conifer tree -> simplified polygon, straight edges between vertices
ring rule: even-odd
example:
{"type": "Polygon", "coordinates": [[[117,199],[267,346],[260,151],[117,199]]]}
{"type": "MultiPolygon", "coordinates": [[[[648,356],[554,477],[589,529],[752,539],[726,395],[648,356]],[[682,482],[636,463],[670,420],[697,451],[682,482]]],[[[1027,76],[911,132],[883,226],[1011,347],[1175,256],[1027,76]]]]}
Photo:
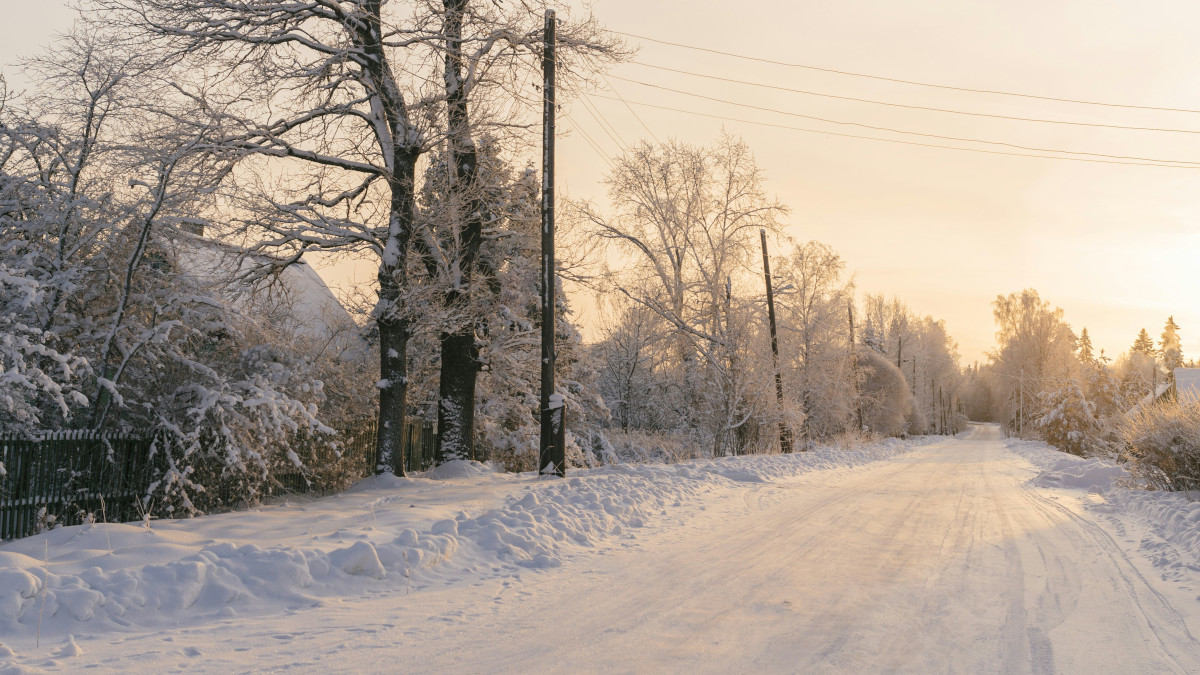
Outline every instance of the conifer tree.
{"type": "Polygon", "coordinates": [[[1134,352],[1152,356],[1155,354],[1154,344],[1147,331],[1143,327],[1140,331],[1131,349],[1134,352]]]}
{"type": "Polygon", "coordinates": [[[1086,327],[1084,327],[1077,341],[1078,355],[1081,362],[1086,365],[1090,365],[1095,363],[1095,358],[1092,343],[1086,327]]]}
{"type": "Polygon", "coordinates": [[[1169,316],[1161,336],[1161,352],[1168,379],[1174,379],[1174,369],[1182,366],[1183,362],[1180,339],[1178,333],[1179,326],[1174,321],[1173,316],[1169,316]]]}
{"type": "Polygon", "coordinates": [[[864,331],[861,340],[861,344],[880,354],[884,354],[884,349],[881,337],[870,317],[868,317],[864,331]]]}

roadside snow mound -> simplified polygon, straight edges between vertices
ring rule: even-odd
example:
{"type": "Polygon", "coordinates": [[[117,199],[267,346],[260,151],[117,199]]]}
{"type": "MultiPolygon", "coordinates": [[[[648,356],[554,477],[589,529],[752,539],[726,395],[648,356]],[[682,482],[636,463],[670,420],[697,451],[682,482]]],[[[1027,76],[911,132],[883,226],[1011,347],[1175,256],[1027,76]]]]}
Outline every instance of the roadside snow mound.
{"type": "Polygon", "coordinates": [[[1100,493],[1107,492],[1116,485],[1128,481],[1129,473],[1123,466],[1109,460],[1098,458],[1084,458],[1065,453],[1043,442],[1012,438],[1006,441],[1006,447],[1030,461],[1041,472],[1030,482],[1045,487],[1077,489],[1100,493]]]}
{"type": "Polygon", "coordinates": [[[1037,484],[1049,487],[1060,487],[1087,490],[1091,492],[1105,492],[1112,488],[1115,480],[1128,478],[1128,471],[1122,467],[1109,461],[1095,458],[1087,459],[1074,456],[1068,456],[1060,459],[1047,470],[1043,471],[1035,480],[1037,484]]]}
{"type": "Polygon", "coordinates": [[[1043,487],[1087,490],[1099,497],[1084,501],[1086,508],[1112,518],[1122,528],[1133,522],[1144,535],[1137,546],[1167,578],[1179,570],[1200,571],[1200,501],[1200,495],[1142,489],[1123,467],[1111,461],[1094,458],[1086,459],[1066,454],[1042,442],[1008,439],[1007,447],[1024,457],[1042,471],[1030,482],[1043,487]]]}
{"type": "Polygon", "coordinates": [[[246,614],[260,614],[321,605],[326,598],[369,593],[373,584],[388,583],[420,587],[467,570],[505,574],[518,569],[556,567],[573,553],[632,536],[675,508],[709,493],[745,484],[783,481],[812,471],[868,464],[938,439],[920,438],[906,441],[890,440],[855,449],[822,448],[792,455],[735,457],[667,465],[616,465],[572,472],[566,480],[496,473],[493,467],[475,462],[454,462],[417,478],[370,479],[342,495],[192,520],[153,521],[149,526],[99,523],[58,529],[0,546],[0,635],[32,635],[41,619],[42,636],[191,624],[246,614]]]}
{"type": "MultiPolygon", "coordinates": [[[[1156,566],[1163,570],[1164,577],[1171,576],[1173,571],[1185,569],[1200,573],[1200,502],[1190,501],[1186,494],[1159,491],[1124,489],[1114,489],[1104,495],[1112,509],[1131,515],[1141,521],[1148,529],[1139,546],[1156,566]]],[[[1191,499],[1198,499],[1200,495],[1193,493],[1191,499]]]]}
{"type": "Polygon", "coordinates": [[[462,460],[454,460],[444,463],[424,473],[424,477],[436,480],[443,480],[457,478],[465,478],[481,476],[497,472],[500,468],[476,461],[462,460]]]}

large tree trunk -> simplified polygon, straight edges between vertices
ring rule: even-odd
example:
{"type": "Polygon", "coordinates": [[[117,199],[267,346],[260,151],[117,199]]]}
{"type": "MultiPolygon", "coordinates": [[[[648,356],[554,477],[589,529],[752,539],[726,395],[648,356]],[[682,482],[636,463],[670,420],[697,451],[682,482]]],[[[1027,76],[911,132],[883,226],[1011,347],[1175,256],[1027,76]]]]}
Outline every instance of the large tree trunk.
{"type": "Polygon", "coordinates": [[[456,459],[476,459],[473,440],[475,391],[479,366],[478,353],[473,332],[449,334],[441,340],[442,359],[440,373],[438,429],[438,461],[450,461],[456,459]]]}
{"type": "Polygon", "coordinates": [[[396,476],[405,475],[404,439],[408,386],[407,349],[411,331],[409,314],[402,295],[407,284],[407,258],[414,227],[415,203],[415,166],[421,150],[408,118],[406,105],[388,61],[383,44],[381,14],[382,0],[367,0],[364,10],[366,22],[353,24],[354,35],[367,56],[365,68],[370,86],[378,97],[387,129],[387,140],[380,138],[385,154],[390,154],[388,184],[390,191],[388,234],[382,253],[378,276],[380,294],[377,321],[380,336],[380,363],[381,371],[377,443],[378,471],[391,469],[396,476]]]}
{"type": "Polygon", "coordinates": [[[378,274],[380,293],[377,321],[380,343],[379,421],[377,435],[378,470],[390,469],[397,477],[405,474],[403,447],[408,388],[407,351],[411,328],[402,293],[407,283],[407,253],[412,231],[414,196],[413,180],[417,153],[411,151],[396,157],[396,174],[391,181],[391,206],[389,242],[382,258],[378,274]]]}
{"type": "MultiPolygon", "coordinates": [[[[483,204],[479,194],[477,150],[471,132],[461,48],[462,23],[467,0],[444,0],[446,49],[445,80],[447,99],[449,145],[455,173],[452,195],[458,202],[457,213],[462,214],[461,244],[456,263],[458,268],[444,302],[450,308],[468,301],[482,237],[483,204]]],[[[476,459],[474,445],[474,417],[476,382],[480,365],[473,324],[469,316],[456,331],[442,335],[439,394],[437,459],[439,463],[456,459],[476,459]]]]}

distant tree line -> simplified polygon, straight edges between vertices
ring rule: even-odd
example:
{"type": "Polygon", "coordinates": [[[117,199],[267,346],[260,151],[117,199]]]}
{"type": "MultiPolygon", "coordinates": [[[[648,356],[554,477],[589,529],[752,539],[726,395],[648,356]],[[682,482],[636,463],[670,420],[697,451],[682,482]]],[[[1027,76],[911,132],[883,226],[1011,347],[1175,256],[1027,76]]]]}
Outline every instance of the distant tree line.
{"type": "Polygon", "coordinates": [[[1184,359],[1179,325],[1168,316],[1157,341],[1142,327],[1128,350],[1113,359],[1101,349],[1098,354],[1085,327],[1077,335],[1063,319],[1063,311],[1044,300],[1032,288],[998,298],[993,302],[998,345],[987,364],[969,366],[965,371],[964,396],[968,415],[973,419],[998,421],[1014,436],[1042,438],[1065,452],[1083,456],[1108,456],[1128,461],[1133,469],[1161,486],[1195,486],[1200,457],[1200,410],[1192,402],[1167,400],[1176,368],[1197,365],[1184,359]]]}

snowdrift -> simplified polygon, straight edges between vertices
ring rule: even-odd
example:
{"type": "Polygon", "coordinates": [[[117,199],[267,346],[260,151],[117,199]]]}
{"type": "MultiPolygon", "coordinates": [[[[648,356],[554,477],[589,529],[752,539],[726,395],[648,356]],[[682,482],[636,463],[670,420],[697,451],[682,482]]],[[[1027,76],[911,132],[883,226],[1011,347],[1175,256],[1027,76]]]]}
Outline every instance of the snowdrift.
{"type": "Polygon", "coordinates": [[[1131,524],[1121,519],[1132,519],[1141,536],[1138,548],[1168,577],[1172,568],[1183,567],[1200,572],[1200,502],[1191,501],[1200,495],[1150,490],[1139,484],[1124,467],[1112,461],[1099,458],[1083,458],[1063,453],[1043,443],[1010,439],[1007,447],[1026,458],[1041,471],[1030,481],[1038,486],[1084,490],[1096,497],[1084,502],[1093,510],[1108,517],[1124,530],[1131,524]]]}
{"type": "Polygon", "coordinates": [[[191,625],[226,618],[319,606],[330,598],[369,592],[375,584],[392,584],[413,589],[450,578],[560,565],[575,551],[615,544],[700,495],[746,483],[778,482],[815,470],[862,465],[937,439],[891,440],[853,450],[819,449],[803,454],[730,458],[665,465],[614,465],[598,469],[571,471],[566,479],[540,479],[534,474],[502,474],[483,464],[460,462],[416,478],[373,477],[341,495],[302,504],[285,504],[191,520],[153,521],[148,524],[94,524],[62,528],[0,546],[0,635],[29,637],[41,626],[42,639],[117,630],[191,625]]]}

